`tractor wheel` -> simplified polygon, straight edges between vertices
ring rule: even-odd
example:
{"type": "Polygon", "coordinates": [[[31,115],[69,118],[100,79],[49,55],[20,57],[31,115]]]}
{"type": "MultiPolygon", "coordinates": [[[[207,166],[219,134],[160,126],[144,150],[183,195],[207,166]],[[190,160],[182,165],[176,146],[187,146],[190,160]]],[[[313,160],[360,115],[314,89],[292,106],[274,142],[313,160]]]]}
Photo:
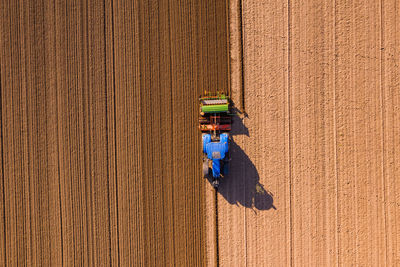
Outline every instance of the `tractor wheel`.
{"type": "Polygon", "coordinates": [[[204,177],[208,176],[209,172],[209,163],[207,158],[203,160],[203,175],[204,177]]]}
{"type": "Polygon", "coordinates": [[[218,179],[214,179],[212,183],[213,187],[217,189],[219,186],[219,180],[218,179]]]}

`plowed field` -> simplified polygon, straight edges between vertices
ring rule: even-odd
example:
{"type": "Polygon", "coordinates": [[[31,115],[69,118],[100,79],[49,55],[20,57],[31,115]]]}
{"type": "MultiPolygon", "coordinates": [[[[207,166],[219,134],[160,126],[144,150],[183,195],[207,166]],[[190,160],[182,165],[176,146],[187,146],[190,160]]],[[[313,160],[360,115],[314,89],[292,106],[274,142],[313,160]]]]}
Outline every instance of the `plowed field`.
{"type": "Polygon", "coordinates": [[[229,5],[222,1],[123,0],[57,1],[0,0],[0,80],[1,100],[0,265],[67,266],[75,265],[170,266],[355,266],[400,266],[400,62],[400,5],[397,0],[374,1],[324,1],[230,0],[229,5]],[[245,112],[235,118],[230,149],[232,157],[230,174],[222,181],[217,193],[201,175],[200,135],[197,129],[198,107],[197,97],[205,90],[230,92],[237,108],[245,112]]]}
{"type": "Polygon", "coordinates": [[[225,1],[47,1],[4,1],[0,2],[1,144],[2,161],[0,191],[1,200],[0,211],[0,265],[65,266],[135,265],[150,266],[200,266],[205,260],[204,182],[200,175],[200,139],[197,128],[198,105],[197,98],[203,90],[228,90],[228,62],[226,10],[225,1]]]}
{"type": "MultiPolygon", "coordinates": [[[[399,150],[400,146],[400,59],[399,55],[400,39],[400,6],[398,1],[250,1],[244,1],[240,10],[240,1],[231,1],[231,23],[232,89],[234,98],[240,100],[240,84],[243,77],[244,107],[248,116],[237,126],[233,137],[232,172],[220,186],[217,207],[218,258],[220,266],[396,266],[400,264],[399,200],[400,168],[399,150]],[[241,42],[243,50],[243,66],[240,61],[241,42]],[[238,30],[241,21],[242,33],[238,30]]],[[[214,202],[209,195],[208,202],[214,202]]]]}

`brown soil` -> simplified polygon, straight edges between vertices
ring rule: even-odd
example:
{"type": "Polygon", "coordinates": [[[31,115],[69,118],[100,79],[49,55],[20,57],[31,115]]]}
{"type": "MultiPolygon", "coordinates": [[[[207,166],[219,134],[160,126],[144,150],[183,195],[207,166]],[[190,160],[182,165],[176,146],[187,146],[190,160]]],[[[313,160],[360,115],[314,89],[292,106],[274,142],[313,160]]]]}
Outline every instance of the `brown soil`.
{"type": "Polygon", "coordinates": [[[324,266],[328,265],[395,266],[400,264],[400,211],[399,207],[400,175],[400,53],[400,7],[396,0],[376,1],[287,1],[229,0],[229,11],[225,1],[170,1],[110,1],[22,1],[0,1],[1,166],[0,171],[0,265],[32,265],[53,266],[68,265],[217,266],[324,266]],[[197,98],[203,90],[231,92],[236,107],[246,112],[236,118],[233,131],[231,174],[222,181],[217,194],[201,176],[200,136],[197,127],[197,98]],[[230,18],[230,66],[228,62],[227,10],[230,18]]]}
{"type": "Polygon", "coordinates": [[[224,1],[87,1],[23,1],[0,1],[1,144],[2,160],[0,191],[1,200],[0,241],[0,265],[67,266],[75,265],[170,266],[200,266],[205,262],[205,222],[203,181],[200,175],[200,139],[197,128],[197,98],[203,89],[228,91],[226,6],[224,1]]]}
{"type": "MultiPolygon", "coordinates": [[[[299,2],[265,1],[243,1],[243,29],[244,55],[243,70],[245,105],[248,116],[235,129],[233,137],[233,164],[231,174],[220,186],[218,197],[218,229],[219,265],[224,266],[336,266],[394,266],[400,264],[399,197],[398,190],[400,173],[398,151],[400,146],[399,85],[399,5],[393,0],[382,2],[314,1],[299,2]]],[[[233,96],[237,98],[241,89],[238,76],[241,63],[234,58],[240,55],[240,46],[236,45],[240,35],[236,27],[232,27],[231,44],[233,96]]],[[[231,0],[231,19],[238,19],[238,1],[231,0]]],[[[231,20],[231,26],[240,23],[231,20]]]]}

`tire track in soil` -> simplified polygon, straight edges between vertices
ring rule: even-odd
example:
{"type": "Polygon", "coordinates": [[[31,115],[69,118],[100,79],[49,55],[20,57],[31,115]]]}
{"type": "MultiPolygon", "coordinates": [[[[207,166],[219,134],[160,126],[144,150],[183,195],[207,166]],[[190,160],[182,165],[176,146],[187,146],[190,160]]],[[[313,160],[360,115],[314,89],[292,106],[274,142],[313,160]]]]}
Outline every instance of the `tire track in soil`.
{"type": "Polygon", "coordinates": [[[1,162],[0,175],[1,179],[0,188],[0,192],[2,200],[2,205],[0,205],[0,212],[2,215],[4,219],[0,221],[0,232],[2,233],[2,237],[0,241],[0,262],[4,262],[3,263],[7,262],[6,255],[6,246],[7,242],[6,238],[5,217],[6,219],[5,212],[6,209],[5,204],[5,199],[4,180],[5,182],[4,174],[4,170],[3,139],[3,124],[2,113],[3,115],[2,106],[2,96],[1,91],[2,93],[1,64],[0,67],[0,150],[1,162]]]}
{"type": "Polygon", "coordinates": [[[115,65],[114,32],[114,10],[113,1],[105,0],[104,3],[104,19],[105,57],[105,70],[106,88],[105,92],[106,96],[107,119],[106,123],[107,127],[107,145],[108,184],[109,206],[109,212],[110,224],[109,228],[110,242],[111,265],[115,266],[120,264],[119,242],[118,197],[117,171],[116,167],[118,159],[117,157],[116,140],[116,117],[115,94],[115,65]]]}

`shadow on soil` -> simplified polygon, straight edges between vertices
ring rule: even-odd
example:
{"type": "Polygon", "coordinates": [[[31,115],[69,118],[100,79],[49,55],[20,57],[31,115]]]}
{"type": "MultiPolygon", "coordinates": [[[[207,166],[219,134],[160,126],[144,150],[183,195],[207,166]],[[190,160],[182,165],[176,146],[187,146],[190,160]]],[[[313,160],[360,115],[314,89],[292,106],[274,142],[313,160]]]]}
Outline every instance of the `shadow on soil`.
{"type": "MultiPolygon", "coordinates": [[[[243,123],[243,119],[236,117],[232,126],[230,144],[230,156],[231,158],[229,170],[229,174],[225,177],[221,179],[219,186],[218,191],[230,204],[241,205],[248,208],[260,210],[268,210],[272,208],[276,210],[276,208],[273,204],[273,194],[264,188],[264,186],[259,182],[260,178],[257,169],[245,152],[234,142],[235,136],[242,135],[249,136],[249,132],[243,123]]],[[[207,180],[211,183],[211,179],[207,180]]]]}

